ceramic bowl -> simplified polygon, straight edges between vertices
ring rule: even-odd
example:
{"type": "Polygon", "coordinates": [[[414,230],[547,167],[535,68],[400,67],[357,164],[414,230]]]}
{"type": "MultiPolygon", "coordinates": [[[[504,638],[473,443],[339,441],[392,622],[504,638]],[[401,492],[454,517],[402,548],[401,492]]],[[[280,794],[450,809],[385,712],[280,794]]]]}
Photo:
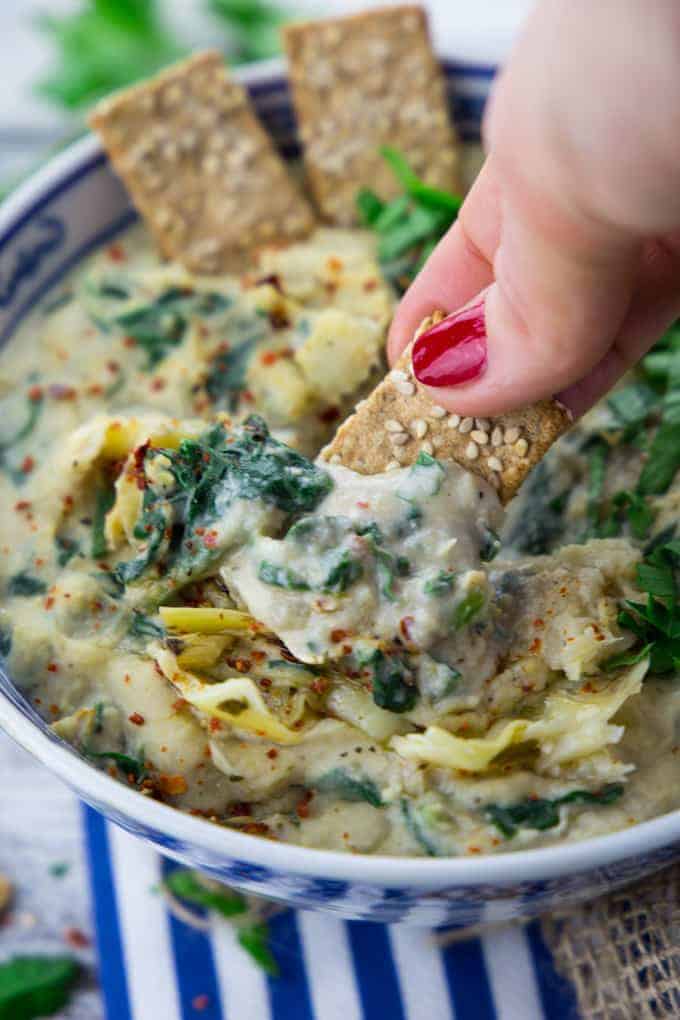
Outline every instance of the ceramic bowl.
{"type": "MultiPolygon", "coordinates": [[[[216,876],[239,888],[304,908],[321,909],[348,918],[427,925],[481,925],[538,913],[594,896],[652,871],[680,856],[680,811],[613,834],[564,846],[514,852],[491,857],[448,859],[403,859],[344,854],[280,844],[225,829],[143,797],[93,767],[58,739],[3,672],[0,676],[0,726],[98,810],[123,827],[154,844],[159,851],[216,876]]],[[[135,217],[126,194],[112,172],[96,139],[88,136],[50,162],[0,207],[0,342],[5,343],[21,321],[75,264],[130,224],[135,217]]],[[[268,63],[243,76],[258,111],[283,153],[291,159],[297,152],[293,118],[282,64],[268,63]]],[[[444,65],[457,96],[452,108],[462,136],[475,138],[493,68],[444,65]]]]}

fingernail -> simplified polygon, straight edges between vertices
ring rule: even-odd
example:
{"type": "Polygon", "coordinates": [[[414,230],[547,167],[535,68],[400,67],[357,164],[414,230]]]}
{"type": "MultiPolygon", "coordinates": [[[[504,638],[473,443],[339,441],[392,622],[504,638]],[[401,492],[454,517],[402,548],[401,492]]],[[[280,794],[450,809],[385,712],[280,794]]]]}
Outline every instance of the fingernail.
{"type": "Polygon", "coordinates": [[[419,336],[413,347],[412,360],[414,374],[418,381],[432,388],[454,386],[479,377],[485,370],[487,363],[487,342],[485,322],[484,299],[446,318],[419,336]]]}

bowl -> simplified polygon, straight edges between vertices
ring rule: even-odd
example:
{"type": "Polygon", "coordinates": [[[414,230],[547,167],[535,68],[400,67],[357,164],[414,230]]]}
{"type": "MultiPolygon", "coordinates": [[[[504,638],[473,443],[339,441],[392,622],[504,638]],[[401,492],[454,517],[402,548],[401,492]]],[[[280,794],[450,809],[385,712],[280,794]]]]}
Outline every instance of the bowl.
{"type": "MultiPolygon", "coordinates": [[[[477,858],[407,859],[345,854],[281,844],[226,829],[141,796],[92,766],[53,734],[5,673],[0,671],[0,726],[91,805],[125,829],[152,843],[160,852],[209,873],[238,888],[298,907],[328,911],[345,918],[435,926],[474,926],[531,916],[593,897],[638,878],[680,858],[680,810],[610,835],[566,845],[477,858]]],[[[6,342],[21,321],[60,279],[91,251],[110,240],[136,218],[127,195],[109,168],[108,161],[95,137],[86,137],[58,156],[16,192],[0,207],[0,343],[6,342]]],[[[282,152],[291,159],[298,151],[283,65],[270,61],[241,75],[258,111],[282,152]]],[[[490,67],[444,64],[447,80],[456,87],[454,113],[463,137],[478,138],[480,116],[493,71],[490,67]]]]}

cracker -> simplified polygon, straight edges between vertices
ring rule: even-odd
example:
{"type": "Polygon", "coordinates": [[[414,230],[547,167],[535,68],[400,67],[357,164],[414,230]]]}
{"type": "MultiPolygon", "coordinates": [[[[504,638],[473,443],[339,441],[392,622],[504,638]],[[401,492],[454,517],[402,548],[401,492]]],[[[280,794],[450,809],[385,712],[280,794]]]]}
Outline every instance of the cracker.
{"type": "Polygon", "coordinates": [[[331,222],[349,226],[357,221],[355,197],[360,186],[370,187],[385,199],[394,198],[401,190],[379,151],[381,145],[390,145],[402,151],[413,168],[428,184],[448,190],[458,190],[459,148],[449,114],[444,77],[430,45],[425,12],[418,6],[396,6],[338,19],[309,22],[285,27],[283,36],[288,58],[293,101],[297,114],[309,186],[323,216],[331,222]]]}
{"type": "Polygon", "coordinates": [[[178,260],[194,272],[211,274],[243,267],[248,252],[264,242],[304,236],[313,226],[314,218],[311,208],[290,179],[287,169],[251,108],[243,87],[229,77],[221,53],[209,50],[184,60],[144,83],[120,92],[98,104],[88,121],[99,134],[115,168],[152,233],[163,255],[178,260]]]}
{"type": "MultiPolygon", "coordinates": [[[[369,396],[341,426],[332,441],[321,452],[321,458],[367,475],[383,472],[393,467],[413,464],[422,450],[444,461],[452,460],[494,486],[502,502],[507,503],[516,493],[526,476],[558,438],[571,426],[571,414],[557,400],[546,400],[520,410],[488,419],[462,418],[448,413],[434,402],[427,391],[413,376],[410,344],[395,366],[369,396]]],[[[435,313],[422,323],[416,335],[443,317],[443,313],[435,313]]]]}

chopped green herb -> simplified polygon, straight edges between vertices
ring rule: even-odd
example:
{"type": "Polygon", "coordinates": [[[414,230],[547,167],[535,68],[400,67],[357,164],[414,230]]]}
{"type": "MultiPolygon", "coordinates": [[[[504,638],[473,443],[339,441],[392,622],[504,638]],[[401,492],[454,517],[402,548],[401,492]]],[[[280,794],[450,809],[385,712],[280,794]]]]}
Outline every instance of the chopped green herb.
{"type": "Polygon", "coordinates": [[[164,884],[171,893],[179,898],[208,910],[214,911],[224,917],[229,918],[246,913],[248,908],[245,898],[237,892],[216,883],[208,883],[202,880],[198,873],[184,869],[176,869],[165,875],[164,884]]]}
{"type": "Polygon", "coordinates": [[[365,225],[370,227],[374,226],[384,207],[385,203],[378,197],[376,193],[366,188],[362,188],[357,194],[356,199],[357,207],[360,218],[365,225]]]}
{"type": "Polygon", "coordinates": [[[63,956],[16,956],[0,964],[0,1020],[29,1020],[54,1014],[68,1004],[71,992],[80,973],[80,966],[74,958],[63,956]]]}
{"type": "Polygon", "coordinates": [[[347,550],[342,550],[340,554],[334,557],[334,561],[321,585],[321,590],[326,593],[345,593],[363,574],[363,567],[360,561],[350,555],[347,550]]]}
{"type": "Polygon", "coordinates": [[[425,593],[431,595],[439,597],[450,593],[455,587],[457,575],[455,572],[445,571],[441,571],[434,577],[425,582],[423,589],[425,593]]]}
{"type": "Polygon", "coordinates": [[[237,933],[238,942],[241,946],[266,973],[274,977],[279,975],[279,966],[269,946],[269,931],[266,924],[262,923],[249,926],[239,927],[237,933]]]}
{"type": "Polygon", "coordinates": [[[237,409],[241,394],[246,387],[247,369],[258,341],[265,336],[264,326],[260,324],[261,334],[250,337],[238,344],[218,353],[212,361],[205,385],[207,393],[216,407],[224,407],[232,413],[237,409]]]}
{"type": "Polygon", "coordinates": [[[613,672],[636,664],[644,659],[649,655],[653,645],[650,643],[636,650],[629,650],[615,654],[600,664],[600,668],[606,672],[613,672]]]}
{"type": "Polygon", "coordinates": [[[105,533],[105,520],[106,516],[113,506],[115,499],[115,491],[113,485],[108,484],[99,486],[96,492],[92,523],[92,534],[91,557],[96,560],[104,558],[108,552],[105,533]]]}
{"type": "Polygon", "coordinates": [[[542,831],[555,827],[560,821],[559,807],[572,803],[599,806],[606,806],[612,804],[622,796],[624,789],[623,784],[608,784],[598,791],[576,790],[555,799],[532,798],[510,805],[487,804],[484,810],[485,817],[508,839],[513,838],[521,827],[542,831]]]}
{"type": "Polygon", "coordinates": [[[33,576],[26,571],[21,571],[11,577],[9,581],[7,590],[9,595],[21,597],[30,597],[47,592],[47,584],[42,580],[33,576]]]}
{"type": "Polygon", "coordinates": [[[376,648],[368,661],[372,669],[372,692],[374,702],[380,707],[392,712],[399,713],[405,712],[414,707],[418,697],[418,692],[412,672],[402,657],[397,654],[387,654],[376,648]]]}
{"type": "Polygon", "coordinates": [[[410,801],[406,798],[402,798],[400,802],[400,808],[406,827],[416,841],[428,856],[436,857],[440,855],[437,847],[429,836],[420,816],[410,801]]]}
{"type": "Polygon", "coordinates": [[[0,657],[6,659],[10,654],[12,642],[12,633],[8,623],[5,620],[0,625],[0,657]]]}
{"type": "Polygon", "coordinates": [[[258,578],[264,583],[287,590],[296,591],[307,591],[311,588],[306,580],[290,568],[267,561],[261,561],[258,568],[258,578]]]}
{"type": "Polygon", "coordinates": [[[137,784],[146,776],[146,766],[143,754],[140,751],[140,756],[136,759],[128,755],[119,752],[107,751],[98,752],[84,746],[83,750],[86,756],[96,760],[109,761],[114,764],[125,778],[132,778],[137,784]]]}
{"type": "Polygon", "coordinates": [[[551,473],[545,461],[541,461],[529,476],[523,487],[523,498],[525,505],[531,508],[531,512],[522,514],[506,537],[507,544],[513,547],[519,552],[531,555],[543,555],[552,551],[563,534],[565,529],[564,513],[569,500],[569,491],[557,490],[556,479],[551,473]]]}
{"type": "Polygon", "coordinates": [[[33,432],[40,418],[44,404],[44,398],[41,396],[27,398],[27,417],[25,422],[11,438],[0,442],[0,454],[5,452],[25,439],[33,432]]]}
{"type": "Polygon", "coordinates": [[[483,531],[482,543],[480,549],[480,559],[484,562],[490,562],[495,559],[501,547],[501,540],[497,533],[488,526],[484,526],[483,531]]]}
{"type": "Polygon", "coordinates": [[[474,589],[466,596],[461,601],[455,608],[453,621],[455,629],[461,629],[471,623],[478,615],[485,606],[486,600],[484,593],[478,589],[474,589]]]}
{"type": "Polygon", "coordinates": [[[59,879],[65,877],[71,869],[71,864],[67,861],[55,861],[49,865],[48,872],[50,876],[59,879]]]}
{"type": "Polygon", "coordinates": [[[637,583],[647,595],[647,603],[626,602],[618,617],[619,625],[633,632],[638,638],[639,644],[648,651],[650,658],[650,672],[655,673],[666,673],[680,668],[680,608],[676,575],[680,564],[680,540],[672,539],[662,544],[650,544],[650,550],[637,568],[637,583]]]}
{"type": "Polygon", "coordinates": [[[607,464],[610,448],[604,439],[598,438],[589,442],[586,451],[588,466],[587,506],[586,515],[586,532],[584,538],[599,536],[601,507],[600,503],[604,487],[607,469],[607,464]]]}
{"type": "Polygon", "coordinates": [[[163,638],[166,634],[164,626],[159,619],[150,617],[138,611],[134,610],[132,616],[132,621],[129,630],[130,634],[137,637],[150,638],[163,638]]]}
{"type": "Polygon", "coordinates": [[[336,794],[343,801],[364,801],[377,808],[382,807],[383,803],[378,788],[374,782],[366,777],[355,777],[342,768],[334,768],[314,781],[313,785],[319,792],[336,794]]]}
{"type": "Polygon", "coordinates": [[[79,544],[76,540],[63,536],[56,535],[55,540],[55,545],[57,549],[57,562],[60,567],[66,566],[75,555],[79,554],[81,550],[79,544]]]}

